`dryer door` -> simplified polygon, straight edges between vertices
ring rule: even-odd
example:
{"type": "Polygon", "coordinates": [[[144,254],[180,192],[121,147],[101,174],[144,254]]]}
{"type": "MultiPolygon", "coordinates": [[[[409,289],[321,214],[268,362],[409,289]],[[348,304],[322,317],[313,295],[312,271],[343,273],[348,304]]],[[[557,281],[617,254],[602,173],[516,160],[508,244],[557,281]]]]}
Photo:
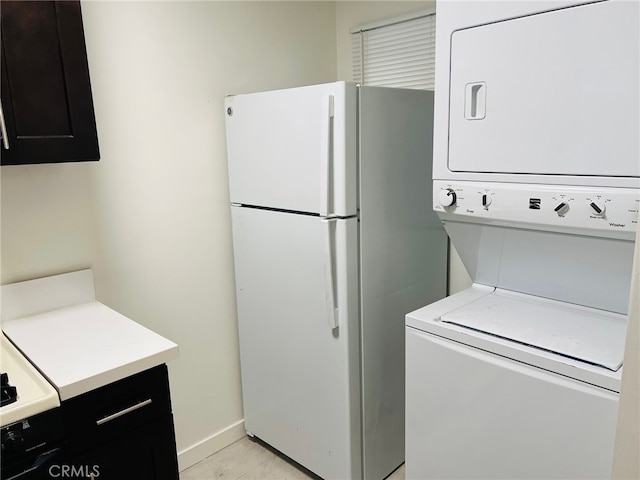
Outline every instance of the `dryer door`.
{"type": "Polygon", "coordinates": [[[451,38],[449,170],[461,172],[493,172],[498,173],[640,177],[639,120],[639,3],[613,0],[561,9],[455,31],[451,38]]]}

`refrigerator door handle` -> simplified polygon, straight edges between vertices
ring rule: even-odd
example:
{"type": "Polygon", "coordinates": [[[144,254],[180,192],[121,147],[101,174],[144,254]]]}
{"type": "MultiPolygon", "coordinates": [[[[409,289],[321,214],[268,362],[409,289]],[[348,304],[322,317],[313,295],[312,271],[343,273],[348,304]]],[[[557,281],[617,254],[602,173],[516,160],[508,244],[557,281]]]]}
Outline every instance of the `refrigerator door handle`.
{"type": "Polygon", "coordinates": [[[329,207],[331,192],[331,169],[333,154],[334,96],[330,94],[322,110],[322,129],[321,154],[321,171],[320,178],[321,184],[320,199],[321,203],[320,208],[320,216],[325,217],[330,216],[329,211],[329,207]]]}
{"type": "Polygon", "coordinates": [[[325,286],[325,300],[329,326],[332,331],[339,326],[339,320],[338,309],[336,305],[335,288],[334,261],[332,245],[332,232],[335,226],[335,219],[327,219],[325,218],[320,220],[324,225],[324,237],[325,260],[324,264],[325,286]]]}

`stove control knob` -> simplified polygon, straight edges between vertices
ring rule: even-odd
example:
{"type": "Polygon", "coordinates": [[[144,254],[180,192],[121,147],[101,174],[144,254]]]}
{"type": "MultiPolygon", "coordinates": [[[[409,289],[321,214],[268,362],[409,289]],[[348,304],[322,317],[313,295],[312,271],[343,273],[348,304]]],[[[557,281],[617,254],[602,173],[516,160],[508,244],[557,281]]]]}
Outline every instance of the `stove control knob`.
{"type": "Polygon", "coordinates": [[[569,209],[569,204],[565,202],[560,202],[554,209],[555,212],[560,216],[561,216],[567,213],[569,209]]]}
{"type": "Polygon", "coordinates": [[[604,216],[606,207],[604,203],[600,201],[592,201],[590,204],[591,210],[592,208],[592,213],[599,216],[604,216]]]}
{"type": "Polygon", "coordinates": [[[3,435],[1,439],[2,453],[6,454],[14,452],[18,450],[24,441],[24,439],[20,433],[10,431],[3,435]]]}
{"type": "Polygon", "coordinates": [[[442,207],[449,207],[455,205],[457,198],[456,194],[453,189],[449,188],[440,191],[438,195],[438,199],[439,203],[442,207]]]}

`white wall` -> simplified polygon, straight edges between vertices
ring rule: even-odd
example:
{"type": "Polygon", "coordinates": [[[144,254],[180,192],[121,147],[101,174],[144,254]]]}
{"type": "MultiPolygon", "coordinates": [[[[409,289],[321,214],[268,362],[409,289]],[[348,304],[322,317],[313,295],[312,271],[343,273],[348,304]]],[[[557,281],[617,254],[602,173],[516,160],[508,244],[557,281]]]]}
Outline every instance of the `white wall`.
{"type": "Polygon", "coordinates": [[[2,166],[0,170],[1,188],[1,254],[2,284],[87,268],[94,263],[96,244],[96,223],[93,195],[95,188],[94,176],[96,163],[85,164],[2,166]]]}
{"type": "Polygon", "coordinates": [[[336,79],[335,3],[331,2],[129,2],[87,1],[82,4],[86,40],[102,160],[93,164],[2,167],[2,284],[92,266],[99,300],[179,344],[181,357],[169,365],[176,433],[182,468],[243,435],[242,413],[226,161],[223,100],[225,95],[331,81],[336,79]]]}

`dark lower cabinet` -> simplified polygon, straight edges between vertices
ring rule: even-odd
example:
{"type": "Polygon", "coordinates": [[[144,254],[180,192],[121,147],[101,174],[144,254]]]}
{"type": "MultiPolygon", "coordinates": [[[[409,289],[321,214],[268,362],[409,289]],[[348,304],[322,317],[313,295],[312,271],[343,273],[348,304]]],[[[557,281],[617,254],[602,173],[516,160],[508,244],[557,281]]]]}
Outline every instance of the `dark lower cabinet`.
{"type": "Polygon", "coordinates": [[[100,159],[80,2],[76,1],[31,1],[3,0],[0,4],[1,56],[0,63],[1,89],[1,135],[0,163],[4,165],[88,161],[100,159]]]}
{"type": "Polygon", "coordinates": [[[66,440],[67,472],[78,478],[97,478],[104,480],[138,479],[143,480],[175,480],[179,479],[174,429],[166,365],[162,365],[63,402],[62,409],[66,440]]]}
{"type": "Polygon", "coordinates": [[[124,479],[147,480],[176,480],[178,476],[177,465],[175,461],[175,441],[167,435],[167,431],[173,431],[172,417],[166,417],[134,430],[123,436],[110,441],[75,458],[71,462],[76,472],[88,478],[93,474],[94,478],[120,480],[124,479]]]}

